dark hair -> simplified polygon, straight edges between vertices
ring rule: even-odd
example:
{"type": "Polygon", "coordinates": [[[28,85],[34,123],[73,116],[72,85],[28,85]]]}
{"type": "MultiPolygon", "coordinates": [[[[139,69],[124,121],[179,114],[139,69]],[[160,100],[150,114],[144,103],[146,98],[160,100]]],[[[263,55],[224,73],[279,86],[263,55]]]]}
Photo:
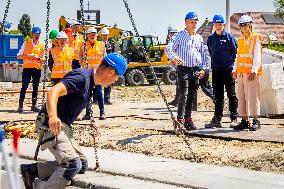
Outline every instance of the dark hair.
{"type": "Polygon", "coordinates": [[[99,68],[104,68],[102,69],[106,68],[114,70],[117,75],[119,75],[116,69],[108,64],[104,62],[106,61],[104,59],[101,64],[100,63],[99,68]]]}

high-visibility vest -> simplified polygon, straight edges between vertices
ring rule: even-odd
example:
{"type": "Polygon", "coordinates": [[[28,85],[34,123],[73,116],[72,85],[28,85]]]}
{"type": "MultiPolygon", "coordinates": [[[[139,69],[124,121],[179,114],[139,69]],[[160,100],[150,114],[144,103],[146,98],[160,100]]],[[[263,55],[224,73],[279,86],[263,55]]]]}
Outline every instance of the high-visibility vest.
{"type": "Polygon", "coordinates": [[[77,37],[75,39],[73,35],[70,36],[69,46],[73,48],[74,52],[74,58],[75,60],[79,60],[79,55],[80,49],[84,41],[84,37],[80,34],[79,33],[75,36],[77,37]]]}
{"type": "MultiPolygon", "coordinates": [[[[86,43],[87,50],[88,68],[92,69],[96,69],[102,62],[103,59],[105,55],[105,43],[101,41],[95,41],[95,43],[92,48],[92,46],[88,40],[86,43]]],[[[81,49],[80,58],[82,61],[82,67],[86,67],[86,64],[84,58],[84,46],[82,45],[81,49]]]]}
{"type": "MultiPolygon", "coordinates": [[[[24,55],[32,54],[40,58],[43,58],[44,50],[43,46],[39,41],[34,48],[32,40],[28,40],[30,41],[24,43],[24,55]]],[[[40,60],[36,60],[31,58],[24,58],[23,61],[23,68],[31,68],[42,69],[42,64],[40,60]]]]}
{"type": "Polygon", "coordinates": [[[72,62],[74,55],[73,49],[70,47],[69,47],[66,45],[63,49],[63,50],[57,46],[53,48],[51,48],[51,53],[54,63],[52,68],[51,77],[52,78],[63,78],[68,72],[72,70],[72,62]]]}
{"type": "MultiPolygon", "coordinates": [[[[261,40],[260,41],[261,49],[261,54],[262,52],[262,43],[261,45],[262,40],[262,36],[259,34],[252,32],[246,41],[243,36],[238,39],[237,61],[236,73],[251,73],[251,70],[253,66],[254,53],[257,39],[261,40]]],[[[260,67],[258,71],[258,75],[261,75],[262,73],[262,67],[260,67]]],[[[262,61],[261,64],[262,66],[262,61]]]]}

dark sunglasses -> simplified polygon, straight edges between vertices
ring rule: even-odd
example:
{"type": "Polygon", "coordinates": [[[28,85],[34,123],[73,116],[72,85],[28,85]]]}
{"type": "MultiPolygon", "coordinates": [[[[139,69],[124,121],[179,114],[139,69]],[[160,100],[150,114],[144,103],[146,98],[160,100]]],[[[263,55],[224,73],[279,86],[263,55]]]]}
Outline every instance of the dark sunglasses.
{"type": "Polygon", "coordinates": [[[238,25],[240,26],[238,27],[242,27],[240,28],[245,27],[251,25],[250,23],[243,23],[238,25]]]}

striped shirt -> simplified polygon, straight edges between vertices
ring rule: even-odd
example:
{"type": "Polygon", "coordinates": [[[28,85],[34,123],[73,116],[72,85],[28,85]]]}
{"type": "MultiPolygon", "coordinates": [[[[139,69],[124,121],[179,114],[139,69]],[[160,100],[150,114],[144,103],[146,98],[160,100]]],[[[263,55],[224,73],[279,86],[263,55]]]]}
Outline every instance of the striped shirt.
{"type": "Polygon", "coordinates": [[[174,35],[168,45],[166,51],[168,58],[172,61],[179,57],[186,63],[182,66],[192,67],[199,66],[203,68],[201,69],[208,69],[208,60],[207,55],[202,36],[198,34],[191,36],[188,34],[187,30],[182,30],[174,35]]]}

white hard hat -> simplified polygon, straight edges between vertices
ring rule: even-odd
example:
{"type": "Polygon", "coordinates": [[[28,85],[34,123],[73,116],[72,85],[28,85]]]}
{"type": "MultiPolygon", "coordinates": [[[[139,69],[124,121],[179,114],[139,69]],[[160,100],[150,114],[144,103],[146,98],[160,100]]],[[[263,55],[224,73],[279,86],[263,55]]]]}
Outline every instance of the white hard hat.
{"type": "Polygon", "coordinates": [[[102,28],[100,32],[102,35],[109,35],[109,30],[105,27],[106,28],[102,28]]]}
{"type": "Polygon", "coordinates": [[[70,23],[70,27],[73,27],[75,25],[80,25],[80,23],[78,21],[74,20],[73,19],[70,23]]]}
{"type": "Polygon", "coordinates": [[[243,17],[242,15],[238,22],[239,26],[241,24],[248,23],[252,23],[253,21],[251,17],[247,15],[243,15],[243,17]]]}
{"type": "Polygon", "coordinates": [[[170,31],[170,33],[176,33],[180,31],[180,28],[178,27],[172,27],[170,31]]]}
{"type": "Polygon", "coordinates": [[[68,37],[66,33],[62,31],[58,33],[56,38],[59,39],[68,39],[68,37]]]}
{"type": "Polygon", "coordinates": [[[92,33],[97,33],[97,32],[96,28],[92,27],[89,27],[88,32],[87,30],[87,34],[92,33]]]}

